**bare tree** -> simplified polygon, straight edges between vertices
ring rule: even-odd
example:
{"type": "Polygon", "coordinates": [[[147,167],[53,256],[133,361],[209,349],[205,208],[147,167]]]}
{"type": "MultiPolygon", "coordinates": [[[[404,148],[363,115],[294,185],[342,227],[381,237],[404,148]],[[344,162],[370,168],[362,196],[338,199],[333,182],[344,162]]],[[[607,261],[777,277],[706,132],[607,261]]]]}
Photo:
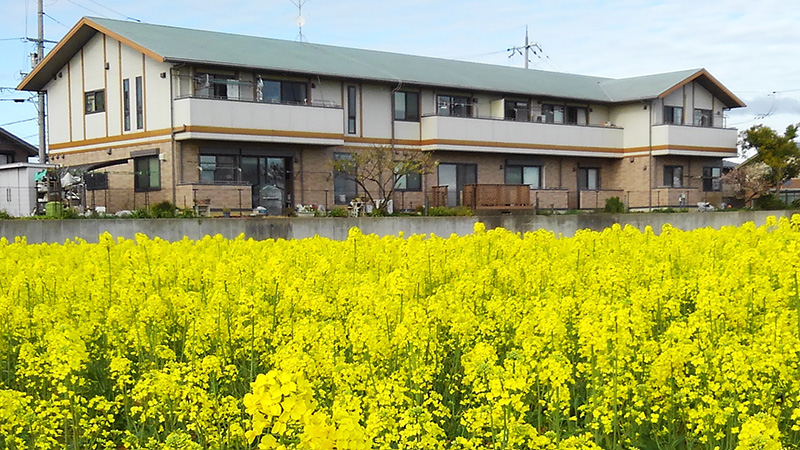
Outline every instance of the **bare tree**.
{"type": "Polygon", "coordinates": [[[423,177],[433,171],[438,164],[429,152],[402,150],[397,150],[391,145],[375,145],[368,149],[350,149],[348,157],[331,160],[332,169],[352,180],[359,186],[366,196],[369,203],[373,204],[379,214],[387,212],[388,203],[397,188],[399,183],[412,177],[423,177]]]}

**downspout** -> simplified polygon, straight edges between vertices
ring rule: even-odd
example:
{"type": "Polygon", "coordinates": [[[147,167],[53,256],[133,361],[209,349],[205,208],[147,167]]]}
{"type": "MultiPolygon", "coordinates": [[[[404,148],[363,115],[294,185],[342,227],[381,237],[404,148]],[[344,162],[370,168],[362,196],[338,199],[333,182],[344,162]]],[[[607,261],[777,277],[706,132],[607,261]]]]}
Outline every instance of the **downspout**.
{"type": "Polygon", "coordinates": [[[652,211],[653,178],[654,169],[653,168],[653,149],[652,138],[653,116],[653,107],[654,101],[651,100],[649,105],[648,124],[648,160],[649,158],[648,167],[648,179],[649,177],[648,186],[649,199],[648,202],[648,210],[652,211]]]}
{"type": "Polygon", "coordinates": [[[175,157],[176,153],[175,126],[174,128],[174,86],[173,68],[170,66],[170,76],[169,80],[170,90],[170,138],[171,152],[172,176],[172,202],[175,206],[177,203],[177,180],[176,176],[177,170],[177,162],[175,157]]]}
{"type": "MultiPolygon", "coordinates": [[[[398,79],[398,83],[397,87],[392,90],[390,95],[391,119],[390,151],[392,152],[392,157],[395,150],[396,140],[396,129],[395,106],[395,95],[402,87],[402,80],[398,79]]],[[[391,187],[392,193],[392,197],[394,197],[394,191],[396,180],[392,174],[391,187]]],[[[391,200],[393,203],[393,198],[385,200],[391,200]]],[[[423,188],[423,197],[424,195],[424,185],[423,188]]],[[[394,167],[391,172],[394,173],[394,167]]],[[[386,194],[384,192],[384,199],[386,194]]],[[[421,178],[425,178],[422,175],[421,178]]],[[[420,121],[421,124],[421,118],[420,121]]]]}

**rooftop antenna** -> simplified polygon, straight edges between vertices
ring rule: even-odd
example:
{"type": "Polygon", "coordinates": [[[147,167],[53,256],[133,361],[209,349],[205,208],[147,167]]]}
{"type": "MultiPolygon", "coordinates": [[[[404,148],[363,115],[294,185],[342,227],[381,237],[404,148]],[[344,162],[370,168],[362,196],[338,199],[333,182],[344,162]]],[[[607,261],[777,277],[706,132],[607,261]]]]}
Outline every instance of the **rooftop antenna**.
{"type": "Polygon", "coordinates": [[[294,5],[298,8],[298,15],[296,18],[296,23],[298,27],[299,31],[298,35],[295,39],[299,42],[307,42],[303,34],[302,28],[305,23],[305,19],[302,15],[302,6],[309,0],[291,0],[294,5]]]}
{"type": "Polygon", "coordinates": [[[525,32],[525,42],[524,46],[517,46],[509,48],[507,51],[511,52],[509,58],[513,57],[516,53],[524,56],[524,68],[528,70],[530,61],[529,56],[529,52],[533,51],[534,55],[536,55],[541,58],[542,57],[538,54],[544,51],[537,42],[531,43],[529,41],[528,32],[528,28],[526,25],[525,32]]]}

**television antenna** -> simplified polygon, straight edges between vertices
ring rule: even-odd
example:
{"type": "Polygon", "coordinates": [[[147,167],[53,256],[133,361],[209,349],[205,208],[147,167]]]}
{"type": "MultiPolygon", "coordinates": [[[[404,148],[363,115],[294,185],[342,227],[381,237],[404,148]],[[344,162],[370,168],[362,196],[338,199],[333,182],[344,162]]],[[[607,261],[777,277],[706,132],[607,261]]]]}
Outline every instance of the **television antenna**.
{"type": "Polygon", "coordinates": [[[307,42],[303,34],[302,28],[305,24],[305,19],[302,14],[302,6],[309,0],[290,0],[298,9],[298,14],[295,20],[297,26],[299,30],[296,40],[299,42],[307,42]]]}

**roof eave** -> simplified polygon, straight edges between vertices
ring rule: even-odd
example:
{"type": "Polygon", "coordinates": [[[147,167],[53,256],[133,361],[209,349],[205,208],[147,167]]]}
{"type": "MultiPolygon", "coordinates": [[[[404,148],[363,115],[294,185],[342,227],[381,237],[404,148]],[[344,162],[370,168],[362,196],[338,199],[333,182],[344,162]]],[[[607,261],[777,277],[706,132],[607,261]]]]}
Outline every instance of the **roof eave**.
{"type": "Polygon", "coordinates": [[[746,107],[745,103],[729,90],[725,87],[705,69],[701,69],[670,88],[658,95],[657,98],[662,99],[675,91],[685,85],[702,77],[706,78],[716,92],[711,92],[718,98],[725,103],[726,108],[733,109],[731,108],[746,107]]]}
{"type": "Polygon", "coordinates": [[[98,32],[102,33],[119,41],[145,54],[158,61],[164,62],[163,57],[148,49],[100,25],[89,18],[83,17],[59,42],[31,72],[17,85],[17,90],[34,91],[40,91],[57,72],[66,65],[71,58],[98,32]]]}
{"type": "Polygon", "coordinates": [[[610,100],[606,98],[572,97],[565,95],[556,95],[549,93],[533,91],[518,91],[498,90],[476,85],[465,85],[439,84],[418,80],[408,79],[404,80],[388,77],[354,76],[346,74],[329,72],[312,72],[278,67],[256,66],[215,61],[184,58],[165,56],[163,61],[168,63],[205,66],[221,68],[240,69],[254,71],[279,72],[301,76],[316,76],[331,77],[361,81],[368,81],[384,83],[400,83],[404,85],[421,86],[444,89],[451,91],[476,91],[503,94],[507,96],[512,96],[516,95],[523,96],[559,99],[565,98],[575,102],[588,102],[600,104],[611,104],[628,102],[629,100],[620,101],[610,100]]]}

